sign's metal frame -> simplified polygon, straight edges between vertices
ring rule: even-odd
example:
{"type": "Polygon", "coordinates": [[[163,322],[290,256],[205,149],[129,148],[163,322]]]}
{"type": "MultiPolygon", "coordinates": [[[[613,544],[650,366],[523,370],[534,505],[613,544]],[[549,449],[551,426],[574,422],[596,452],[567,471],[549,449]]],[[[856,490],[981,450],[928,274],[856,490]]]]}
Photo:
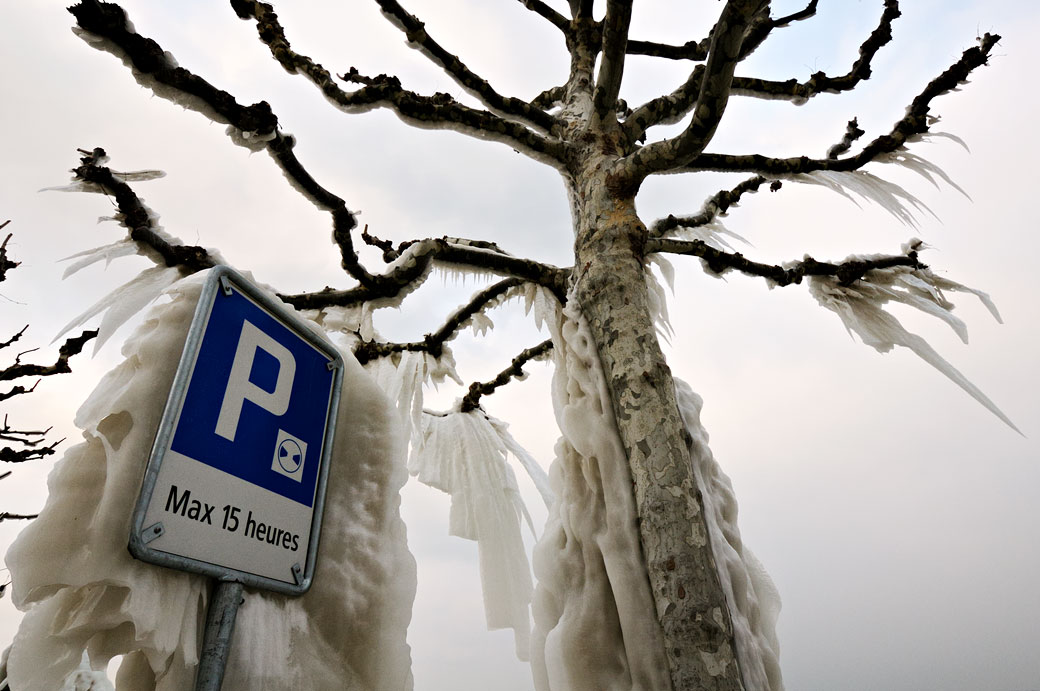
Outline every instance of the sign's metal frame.
{"type": "Polygon", "coordinates": [[[134,514],[129,542],[129,550],[134,557],[148,563],[209,576],[224,582],[235,582],[252,587],[292,595],[300,595],[307,591],[312,583],[325,500],[325,494],[344,369],[343,360],[337,349],[305,325],[301,319],[229,267],[221,265],[213,268],[203,287],[188,333],[168,399],[152,447],[134,514]],[[330,359],[329,366],[333,371],[333,381],[325,428],[305,566],[293,565],[295,584],[155,549],[148,544],[163,533],[163,525],[144,526],[145,518],[165,455],[169,449],[213,305],[220,295],[232,295],[232,286],[280,321],[294,333],[330,359]]]}

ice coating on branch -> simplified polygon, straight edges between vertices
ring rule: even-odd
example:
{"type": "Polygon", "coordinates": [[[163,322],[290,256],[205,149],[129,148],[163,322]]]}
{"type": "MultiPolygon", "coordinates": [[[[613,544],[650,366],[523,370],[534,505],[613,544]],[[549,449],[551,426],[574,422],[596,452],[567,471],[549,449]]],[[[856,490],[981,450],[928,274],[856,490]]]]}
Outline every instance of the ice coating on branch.
{"type": "MultiPolygon", "coordinates": [[[[952,313],[954,306],[945,296],[944,291],[968,292],[977,296],[999,323],[1000,317],[991,299],[985,293],[936,275],[928,269],[898,266],[885,269],[873,270],[850,286],[842,286],[836,277],[809,277],[809,290],[819,304],[838,315],[849,332],[857,334],[864,343],[883,353],[898,345],[908,348],[947,377],[1013,429],[1019,431],[1011,421],[985,394],[939,354],[919,335],[907,331],[895,317],[884,309],[885,302],[899,302],[945,321],[966,344],[968,333],[963,322],[952,313]]],[[[845,261],[876,258],[871,256],[852,256],[845,261]]]]}
{"type": "Polygon", "coordinates": [[[845,197],[859,206],[853,195],[878,204],[898,220],[911,227],[917,227],[915,211],[924,211],[932,213],[924,203],[900,186],[863,170],[845,171],[819,171],[808,173],[799,173],[789,178],[796,182],[823,186],[845,197]]]}
{"type": "Polygon", "coordinates": [[[551,498],[544,472],[516,443],[508,433],[505,424],[487,417],[480,409],[467,412],[454,411],[443,415],[424,414],[421,442],[412,450],[408,469],[422,483],[451,495],[449,534],[477,542],[486,621],[489,629],[513,628],[517,655],[522,661],[529,658],[530,632],[529,608],[532,592],[531,573],[520,531],[520,519],[525,517],[533,534],[534,526],[520,495],[514,472],[507,462],[508,455],[514,454],[528,471],[548,502],[551,498]]]}
{"type": "Polygon", "coordinates": [[[783,691],[776,626],[781,606],[779,592],[757,558],[743,545],[737,523],[737,503],[731,482],[713,456],[708,445],[708,434],[699,421],[703,401],[683,380],[675,379],[676,398],[681,416],[692,441],[689,448],[697,485],[701,489],[705,512],[705,520],[722,587],[726,595],[733,624],[737,655],[746,689],[760,691],[783,691]]]}
{"type": "MultiPolygon", "coordinates": [[[[144,468],[205,273],[181,281],[170,290],[171,301],[157,305],[123,347],[125,361],[104,377],[75,420],[84,431],[84,442],[69,449],[48,478],[49,496],[41,515],[23,531],[7,554],[14,603],[26,612],[7,661],[11,687],[20,691],[53,691],[84,671],[79,668],[85,650],[90,668],[100,674],[113,656],[124,655],[116,681],[118,691],[181,691],[192,688],[203,616],[210,586],[209,579],[132,560],[126,548],[132,512],[144,468]]],[[[264,689],[410,689],[410,655],[405,639],[415,587],[415,565],[407,550],[404,525],[399,516],[399,489],[407,478],[404,451],[391,405],[353,358],[345,353],[344,383],[318,560],[312,590],[297,599],[248,591],[238,619],[223,689],[229,691],[264,689]]]]}
{"type": "Polygon", "coordinates": [[[558,317],[548,322],[553,337],[555,369],[552,384],[554,409],[562,434],[549,475],[555,499],[543,534],[534,551],[534,568],[537,581],[533,605],[532,667],[537,691],[591,691],[635,689],[667,689],[671,686],[661,633],[642,557],[628,462],[617,428],[594,342],[583,318],[571,299],[558,317]]]}

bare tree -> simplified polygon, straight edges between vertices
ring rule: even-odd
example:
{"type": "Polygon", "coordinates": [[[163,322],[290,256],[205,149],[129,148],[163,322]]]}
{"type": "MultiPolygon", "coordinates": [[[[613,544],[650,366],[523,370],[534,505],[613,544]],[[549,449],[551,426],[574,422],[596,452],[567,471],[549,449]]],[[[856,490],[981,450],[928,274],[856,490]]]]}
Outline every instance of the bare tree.
{"type": "MultiPolygon", "coordinates": [[[[267,152],[298,191],[328,213],[344,273],[344,285],[281,297],[298,309],[321,310],[398,301],[426,278],[433,263],[489,272],[501,278],[447,318],[440,329],[408,343],[383,342],[359,331],[354,355],[363,363],[409,351],[439,357],[458,331],[503,296],[534,285],[565,308],[560,319],[588,330],[597,369],[609,396],[609,418],[628,464],[625,469],[598,467],[597,474],[622,473],[631,480],[633,516],[605,529],[609,548],[584,534],[573,560],[603,564],[605,550],[626,550],[644,565],[640,583],[607,577],[619,600],[634,601],[623,589],[635,587],[642,609],[620,609],[612,619],[620,640],[640,636],[651,651],[647,659],[628,659],[621,663],[634,688],[737,689],[771,684],[739,648],[732,588],[726,585],[703,494],[690,459],[706,453],[680,413],[675,384],[658,342],[655,297],[648,286],[649,260],[666,254],[698,257],[707,273],[741,272],[783,286],[807,282],[821,304],[840,313],[874,348],[910,347],[1002,417],[988,400],[919,339],[907,333],[879,307],[892,299],[941,315],[951,307],[943,292],[968,289],[934,274],[921,262],[915,241],[898,254],[862,256],[831,262],[809,258],[781,265],[754,262],[719,241],[717,221],[745,195],[798,182],[847,189],[883,202],[899,217],[914,200],[864,169],[869,163],[900,162],[929,177],[943,174],[906,149],[930,133],[933,101],[962,84],[987,59],[1000,36],[987,34],[921,89],[890,129],[868,139],[853,118],[838,141],[826,154],[779,157],[712,151],[712,140],[731,98],[763,98],[799,103],[822,94],[838,94],[858,88],[870,76],[872,59],[891,39],[891,25],[900,14],[897,0],[885,0],[880,18],[847,73],[777,81],[737,74],[742,62],[775,32],[815,16],[816,0],[792,15],[772,17],[768,0],[727,0],[709,34],[675,46],[630,36],[633,2],[571,0],[566,15],[541,0],[521,0],[534,19],[552,25],[571,56],[566,80],[527,100],[503,95],[434,38],[422,22],[394,0],[376,0],[385,15],[415,47],[481,105],[474,107],[448,94],[420,95],[389,75],[368,76],[351,67],[336,74],[293,47],[271,4],[246,0],[230,0],[238,16],[255,24],[260,40],[285,70],[311,82],[333,106],[350,115],[385,108],[415,127],[450,130],[507,145],[560,174],[573,208],[573,266],[562,268],[514,256],[491,242],[451,237],[419,238],[395,245],[363,230],[345,200],[311,176],[267,101],[248,105],[176,63],[158,43],[136,32],[119,6],[84,0],[69,10],[94,44],[126,60],[140,83],[225,125],[234,143],[267,152]],[[635,197],[646,178],[667,173],[687,175],[711,171],[745,174],[746,180],[709,198],[697,214],[645,222],[636,212],[635,197]],[[631,108],[620,97],[627,58],[634,54],[691,65],[688,78],[668,93],[631,108]],[[358,239],[381,250],[388,267],[365,267],[354,244],[358,239]],[[654,128],[680,123],[679,132],[659,140],[649,136],[654,128]],[[623,538],[634,525],[638,539],[632,544],[623,538]]],[[[217,260],[207,249],[170,242],[123,177],[106,167],[103,149],[86,152],[75,174],[84,186],[113,196],[129,234],[157,263],[191,273],[213,266],[217,260]]],[[[457,413],[479,412],[482,398],[520,374],[526,362],[553,351],[558,368],[572,367],[580,347],[556,331],[553,339],[521,351],[494,381],[472,384],[457,413]]],[[[563,631],[554,643],[592,668],[595,655],[573,629],[563,631]]],[[[535,678],[541,689],[551,686],[536,648],[535,678]]],[[[592,482],[563,467],[561,484],[592,482]]],[[[606,515],[617,515],[616,496],[606,494],[606,515]]],[[[580,446],[564,429],[565,449],[580,446]]]]}
{"type": "MultiPolygon", "coordinates": [[[[23,363],[20,358],[36,350],[35,348],[17,353],[12,363],[0,369],[0,381],[5,382],[34,376],[37,380],[29,386],[19,384],[0,392],[0,401],[6,401],[18,396],[33,393],[42,377],[71,372],[69,359],[81,351],[85,343],[97,336],[97,331],[85,331],[80,336],[67,339],[60,348],[57,360],[52,365],[43,365],[23,363]]],[[[40,459],[55,453],[55,449],[62,440],[47,443],[46,436],[51,429],[27,430],[12,427],[5,412],[0,431],[0,461],[7,463],[20,463],[40,459]]],[[[7,280],[7,271],[18,267],[19,263],[9,258],[7,246],[13,234],[8,234],[0,245],[0,282],[7,280]]],[[[8,348],[20,340],[28,329],[28,324],[0,344],[0,349],[8,348]]],[[[36,515],[0,512],[0,521],[8,519],[31,519],[36,515]]],[[[0,223],[0,230],[4,229],[11,221],[0,223]]],[[[0,474],[0,479],[6,478],[11,471],[0,474]]]]}

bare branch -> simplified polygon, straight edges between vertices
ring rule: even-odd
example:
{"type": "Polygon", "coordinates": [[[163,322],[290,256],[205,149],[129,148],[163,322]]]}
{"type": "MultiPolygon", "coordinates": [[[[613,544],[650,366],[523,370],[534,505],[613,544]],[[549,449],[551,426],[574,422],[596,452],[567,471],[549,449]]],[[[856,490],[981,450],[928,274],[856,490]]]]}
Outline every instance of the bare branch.
{"type": "Polygon", "coordinates": [[[560,14],[540,0],[519,0],[526,8],[538,14],[550,22],[566,35],[570,34],[570,23],[564,16],[560,14]]]}
{"type": "Polygon", "coordinates": [[[821,71],[813,74],[809,80],[800,83],[793,79],[783,82],[772,81],[735,76],[731,87],[733,95],[772,98],[784,98],[800,103],[820,93],[838,93],[851,90],[871,76],[871,62],[879,49],[891,41],[892,37],[891,27],[894,20],[901,15],[897,0],[885,0],[885,7],[878,25],[859,49],[859,57],[847,74],[837,77],[830,77],[821,71]]]}
{"type": "MultiPolygon", "coordinates": [[[[714,221],[717,217],[726,213],[730,207],[737,203],[744,194],[757,192],[761,185],[770,181],[766,178],[761,176],[754,176],[743,181],[731,190],[722,190],[705,201],[700,212],[694,216],[678,217],[670,215],[653,223],[649,228],[649,234],[650,238],[661,237],[678,228],[692,228],[706,225],[714,221]]],[[[777,181],[771,181],[771,191],[779,190],[781,182],[777,181]]]]}
{"type": "MultiPolygon", "coordinates": [[[[16,268],[20,263],[9,259],[7,252],[7,245],[13,234],[9,233],[0,245],[0,281],[5,280],[7,271],[16,268]]],[[[0,224],[0,231],[10,223],[10,219],[0,224]]]]}
{"type": "MultiPolygon", "coordinates": [[[[50,428],[40,431],[25,431],[12,429],[8,423],[8,419],[5,414],[3,424],[0,428],[0,440],[19,444],[25,448],[17,449],[9,447],[0,447],[0,462],[19,463],[38,459],[53,454],[57,445],[64,441],[64,438],[48,445],[41,446],[45,436],[49,433],[50,428]]],[[[0,479],[10,474],[8,470],[0,479]]]]}
{"type": "Polygon", "coordinates": [[[46,366],[42,365],[22,364],[17,360],[14,364],[0,371],[0,381],[9,381],[20,377],[33,376],[43,377],[61,373],[72,372],[68,362],[71,357],[80,353],[87,342],[97,336],[98,332],[94,331],[85,331],[76,337],[67,339],[59,350],[59,356],[54,364],[46,366]]]}
{"type": "Polygon", "coordinates": [[[812,17],[815,15],[818,3],[818,0],[810,0],[809,4],[801,10],[781,18],[772,20],[772,28],[779,28],[785,27],[796,21],[801,21],[812,17]]]}
{"type": "Polygon", "coordinates": [[[593,94],[594,118],[602,122],[612,116],[615,111],[624,70],[624,63],[628,33],[632,14],[632,0],[608,0],[606,13],[602,29],[602,51],[597,81],[593,94]]]}
{"type": "Polygon", "coordinates": [[[593,18],[594,0],[569,0],[573,20],[588,20],[593,18]]]}
{"type": "Polygon", "coordinates": [[[810,257],[783,265],[768,265],[748,260],[740,253],[719,250],[699,240],[688,241],[671,239],[656,238],[648,241],[646,251],[694,256],[701,258],[707,269],[716,274],[722,274],[733,269],[749,275],[763,277],[780,287],[800,283],[805,276],[837,276],[841,285],[850,285],[870,271],[898,266],[908,266],[914,268],[927,268],[918,259],[918,252],[912,248],[903,255],[880,256],[870,259],[849,260],[838,264],[818,261],[810,257]]]}
{"type": "Polygon", "coordinates": [[[533,347],[526,349],[512,360],[510,366],[498,374],[495,378],[488,382],[471,384],[468,392],[464,397],[461,404],[460,412],[469,412],[480,407],[479,401],[482,396],[489,395],[498,388],[506,384],[513,379],[524,376],[522,366],[531,361],[543,357],[552,350],[553,344],[551,338],[533,347]]]}
{"type": "Polygon", "coordinates": [[[545,90],[531,101],[531,105],[535,107],[548,110],[553,107],[562,100],[566,93],[566,87],[562,86],[556,86],[545,90]]]}
{"type": "Polygon", "coordinates": [[[8,347],[19,340],[28,328],[28,323],[24,327],[8,340],[6,342],[0,343],[0,349],[8,347]]]}
{"type": "Polygon", "coordinates": [[[474,73],[454,55],[443,48],[427,32],[424,23],[409,13],[395,0],[376,0],[382,9],[385,16],[406,35],[408,41],[434,63],[440,67],[463,88],[494,112],[505,116],[510,119],[519,119],[545,132],[551,132],[558,124],[554,118],[543,111],[519,99],[501,96],[487,81],[474,73]]]}
{"type": "MultiPolygon", "coordinates": [[[[29,520],[37,518],[39,514],[18,514],[6,512],[0,512],[0,522],[7,520],[29,520]]],[[[2,587],[0,587],[0,592],[2,592],[2,587]]]]}
{"type": "Polygon", "coordinates": [[[627,42],[627,54],[632,55],[640,55],[675,60],[681,60],[702,61],[706,59],[711,38],[710,33],[709,36],[699,41],[691,41],[679,46],[669,45],[655,42],[638,40],[631,40],[627,42]]]}
{"type": "MultiPolygon", "coordinates": [[[[402,88],[398,79],[392,76],[375,79],[360,89],[348,93],[336,84],[331,73],[308,57],[293,51],[271,6],[254,0],[232,0],[232,5],[241,18],[255,18],[260,38],[269,48],[274,58],[291,74],[301,74],[311,81],[333,105],[347,112],[362,112],[375,108],[389,108],[409,124],[426,128],[452,129],[481,139],[490,139],[509,144],[515,149],[537,160],[560,167],[565,147],[557,140],[547,138],[521,124],[504,119],[488,112],[467,107],[457,102],[448,94],[436,94],[431,97],[423,97],[402,88]]],[[[344,76],[346,81],[357,81],[355,70],[344,76]]]]}

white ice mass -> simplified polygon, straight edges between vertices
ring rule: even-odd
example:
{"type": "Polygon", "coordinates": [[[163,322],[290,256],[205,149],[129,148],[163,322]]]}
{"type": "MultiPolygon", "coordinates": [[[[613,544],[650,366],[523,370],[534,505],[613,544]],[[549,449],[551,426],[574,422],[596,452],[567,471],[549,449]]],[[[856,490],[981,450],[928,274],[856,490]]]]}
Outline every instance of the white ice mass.
{"type": "MultiPolygon", "coordinates": [[[[636,527],[636,510],[627,458],[615,423],[603,373],[588,327],[572,301],[552,328],[554,347],[553,406],[562,434],[549,475],[555,497],[544,533],[535,549],[534,565],[537,582],[533,606],[535,628],[532,641],[532,663],[537,691],[653,690],[670,688],[669,672],[636,527]]],[[[682,382],[675,383],[682,417],[692,440],[691,459],[703,495],[709,535],[730,607],[746,689],[757,691],[782,691],[775,626],[780,606],[778,593],[759,563],[742,545],[736,523],[737,508],[731,485],[707,448],[707,434],[699,423],[700,399],[682,382]]]]}
{"type": "MultiPolygon", "coordinates": [[[[122,349],[126,360],[107,375],[77,413],[76,424],[83,429],[84,441],[67,452],[48,478],[49,497],[40,517],[23,531],[8,553],[13,600],[26,613],[5,663],[10,686],[19,691],[106,688],[100,675],[113,657],[123,656],[114,683],[118,691],[181,691],[192,687],[210,579],[132,560],[126,548],[132,511],[146,461],[205,274],[181,280],[168,291],[171,300],[156,306],[122,349]]],[[[411,689],[410,654],[405,638],[415,591],[415,564],[406,546],[405,527],[399,516],[399,489],[406,480],[405,446],[396,431],[399,423],[390,402],[352,357],[345,353],[345,377],[314,586],[298,599],[248,590],[239,613],[223,689],[244,691],[374,689],[411,689]]]]}

